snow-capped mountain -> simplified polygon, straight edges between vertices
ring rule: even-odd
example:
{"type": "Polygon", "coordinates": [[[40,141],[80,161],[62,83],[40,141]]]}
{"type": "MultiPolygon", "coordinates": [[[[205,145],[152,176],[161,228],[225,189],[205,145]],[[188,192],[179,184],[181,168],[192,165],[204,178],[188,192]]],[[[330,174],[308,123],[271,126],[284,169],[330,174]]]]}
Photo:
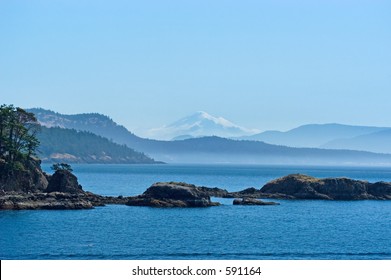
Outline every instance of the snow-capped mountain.
{"type": "Polygon", "coordinates": [[[152,129],[148,131],[148,136],[152,138],[167,140],[175,139],[180,140],[188,138],[207,136],[216,136],[229,138],[232,137],[237,137],[255,134],[260,131],[253,129],[249,129],[235,124],[222,117],[216,117],[200,110],[199,112],[183,118],[171,124],[158,128],[152,129]]]}

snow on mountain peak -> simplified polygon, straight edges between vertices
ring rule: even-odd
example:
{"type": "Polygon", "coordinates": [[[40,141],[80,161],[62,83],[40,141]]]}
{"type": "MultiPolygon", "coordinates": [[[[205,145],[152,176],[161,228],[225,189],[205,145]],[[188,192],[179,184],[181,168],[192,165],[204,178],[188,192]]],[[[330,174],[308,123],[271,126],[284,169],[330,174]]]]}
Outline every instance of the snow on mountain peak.
{"type": "Polygon", "coordinates": [[[207,120],[214,122],[216,125],[220,125],[226,127],[238,127],[238,128],[240,127],[236,125],[226,119],[222,117],[215,117],[211,115],[206,112],[202,111],[199,111],[195,113],[195,114],[183,119],[187,119],[194,118],[195,120],[197,117],[200,121],[207,120]]]}
{"type": "Polygon", "coordinates": [[[235,124],[222,117],[215,117],[204,111],[199,111],[163,127],[149,130],[148,135],[152,138],[169,140],[175,138],[181,138],[185,135],[188,137],[215,136],[226,137],[236,137],[255,134],[259,130],[248,129],[235,124]]]}

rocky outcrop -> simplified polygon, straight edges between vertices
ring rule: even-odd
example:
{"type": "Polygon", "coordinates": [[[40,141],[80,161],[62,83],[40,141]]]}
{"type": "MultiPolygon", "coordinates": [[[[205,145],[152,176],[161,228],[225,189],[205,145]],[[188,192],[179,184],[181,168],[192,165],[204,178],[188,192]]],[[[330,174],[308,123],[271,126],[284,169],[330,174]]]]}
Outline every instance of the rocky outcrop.
{"type": "Polygon", "coordinates": [[[220,204],[211,201],[209,195],[205,193],[202,189],[194,185],[183,183],[170,182],[168,183],[157,183],[148,188],[142,195],[130,198],[126,204],[130,206],[140,206],[163,207],[203,207],[216,206],[220,204]]]}
{"type": "Polygon", "coordinates": [[[87,196],[82,196],[74,194],[53,192],[51,193],[30,193],[26,194],[20,193],[9,193],[0,197],[0,209],[7,210],[35,210],[42,209],[59,210],[82,209],[89,209],[93,208],[93,203],[89,200],[87,196]]]}
{"type": "Polygon", "coordinates": [[[233,205],[256,205],[260,206],[273,205],[279,205],[279,203],[271,202],[265,202],[258,199],[250,198],[244,198],[242,199],[234,199],[233,201],[233,205]]]}
{"type": "Polygon", "coordinates": [[[262,194],[260,190],[252,187],[250,188],[248,188],[241,191],[235,192],[230,192],[224,197],[229,198],[263,198],[264,195],[262,194]]]}
{"type": "Polygon", "coordinates": [[[39,192],[37,193],[22,193],[12,192],[10,193],[3,193],[0,197],[0,210],[42,210],[40,209],[49,210],[68,210],[91,209],[98,206],[104,206],[108,204],[126,204],[129,198],[120,196],[118,197],[109,197],[97,195],[89,192],[77,193],[52,192],[48,193],[39,192]]]}
{"type": "Polygon", "coordinates": [[[40,165],[40,161],[31,158],[25,161],[24,164],[19,163],[11,169],[3,160],[0,160],[0,190],[7,192],[37,192],[45,190],[48,186],[48,182],[46,174],[41,170],[40,165]]]}
{"type": "Polygon", "coordinates": [[[78,181],[77,177],[67,170],[58,170],[50,177],[48,185],[44,192],[46,192],[50,193],[51,192],[56,192],[71,193],[75,194],[79,193],[83,193],[82,187],[78,182],[78,181]]]}
{"type": "Polygon", "coordinates": [[[216,187],[212,188],[203,186],[199,187],[197,187],[199,191],[203,192],[206,195],[212,197],[228,197],[229,193],[226,189],[221,189],[216,187]]]}
{"type": "Polygon", "coordinates": [[[129,198],[119,197],[109,197],[101,196],[88,192],[83,191],[82,187],[78,182],[77,177],[67,170],[58,170],[51,176],[44,174],[41,169],[38,162],[31,161],[25,164],[21,170],[13,170],[13,174],[6,180],[1,180],[2,184],[10,183],[0,190],[0,210],[31,210],[44,209],[59,210],[82,209],[90,209],[96,206],[102,206],[108,204],[125,204],[129,198]]]}
{"type": "Polygon", "coordinates": [[[10,164],[6,164],[5,161],[0,162],[0,209],[18,210],[29,209],[88,209],[93,207],[94,203],[90,194],[84,192],[78,183],[76,177],[68,171],[62,170],[58,171],[52,176],[45,174],[40,167],[40,161],[32,158],[29,158],[23,161],[10,164]]]}
{"type": "Polygon", "coordinates": [[[263,186],[260,192],[266,196],[277,198],[294,199],[315,199],[338,200],[359,200],[370,199],[385,200],[391,199],[391,183],[382,182],[372,183],[366,181],[347,179],[349,178],[332,178],[320,179],[305,175],[299,174],[293,174],[272,181],[263,186]]]}

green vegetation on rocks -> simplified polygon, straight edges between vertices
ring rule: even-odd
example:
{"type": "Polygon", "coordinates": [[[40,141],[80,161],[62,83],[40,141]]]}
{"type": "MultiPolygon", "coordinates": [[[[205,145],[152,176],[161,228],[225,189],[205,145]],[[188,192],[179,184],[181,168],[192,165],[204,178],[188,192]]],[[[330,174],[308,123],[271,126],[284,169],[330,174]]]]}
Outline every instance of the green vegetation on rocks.
{"type": "Polygon", "coordinates": [[[40,170],[40,161],[34,157],[36,154],[36,150],[39,145],[39,142],[36,136],[40,128],[36,118],[33,114],[12,105],[2,105],[0,108],[0,190],[7,191],[29,191],[43,189],[47,184],[47,179],[40,170]]]}

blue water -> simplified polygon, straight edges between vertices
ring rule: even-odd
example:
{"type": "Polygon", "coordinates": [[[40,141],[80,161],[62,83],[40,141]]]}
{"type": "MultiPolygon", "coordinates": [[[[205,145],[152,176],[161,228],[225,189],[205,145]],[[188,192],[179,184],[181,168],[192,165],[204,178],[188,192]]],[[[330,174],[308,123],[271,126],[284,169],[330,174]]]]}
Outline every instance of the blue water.
{"type": "MultiPolygon", "coordinates": [[[[232,199],[212,199],[221,202],[224,206],[201,209],[160,209],[114,205],[88,210],[66,211],[0,211],[0,259],[290,259],[391,259],[391,201],[279,201],[282,205],[265,207],[249,206],[232,206],[232,199]]],[[[74,165],[74,170],[85,190],[105,195],[133,195],[142,193],[148,186],[157,181],[183,181],[200,185],[224,188],[233,191],[253,186],[259,188],[269,180],[292,173],[303,173],[320,177],[347,177],[371,181],[391,181],[391,168],[353,168],[212,165],[74,165]]],[[[45,170],[50,171],[49,166],[43,166],[45,170]]]]}

